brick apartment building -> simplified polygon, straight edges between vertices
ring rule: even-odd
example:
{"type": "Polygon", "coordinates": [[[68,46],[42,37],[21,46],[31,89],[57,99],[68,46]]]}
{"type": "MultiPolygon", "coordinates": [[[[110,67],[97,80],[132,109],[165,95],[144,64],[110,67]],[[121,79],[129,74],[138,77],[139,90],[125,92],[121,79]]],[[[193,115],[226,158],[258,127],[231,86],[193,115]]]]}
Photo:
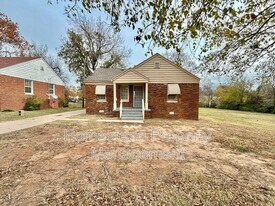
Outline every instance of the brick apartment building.
{"type": "Polygon", "coordinates": [[[159,54],[156,54],[130,69],[125,70],[117,69],[109,69],[101,68],[95,71],[92,75],[87,78],[85,82],[86,112],[89,114],[103,113],[101,114],[112,114],[116,116],[120,116],[122,120],[141,120],[145,118],[181,118],[198,120],[199,84],[200,79],[196,76],[188,71],[176,65],[176,64],[159,54]]]}
{"type": "Polygon", "coordinates": [[[60,106],[63,99],[65,90],[64,87],[64,83],[49,65],[41,58],[17,57],[0,57],[0,111],[7,109],[18,110],[23,109],[25,105],[27,98],[35,95],[38,99],[39,98],[43,99],[43,103],[40,109],[51,108],[56,108],[60,106]]]}

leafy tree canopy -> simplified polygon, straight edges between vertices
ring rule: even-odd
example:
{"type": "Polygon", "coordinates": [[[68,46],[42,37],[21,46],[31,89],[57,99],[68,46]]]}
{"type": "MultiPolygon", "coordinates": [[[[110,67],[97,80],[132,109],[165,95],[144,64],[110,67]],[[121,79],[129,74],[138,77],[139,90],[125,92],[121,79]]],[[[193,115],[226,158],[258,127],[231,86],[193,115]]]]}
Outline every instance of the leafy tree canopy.
{"type": "Polygon", "coordinates": [[[115,1],[103,0],[64,0],[68,2],[67,12],[74,14],[79,10],[86,10],[90,13],[94,8],[105,12],[109,15],[112,26],[118,31],[123,27],[129,27],[138,31],[135,40],[139,43],[148,47],[148,52],[152,52],[153,46],[159,46],[168,49],[173,49],[180,53],[181,44],[190,38],[197,41],[192,41],[192,49],[198,48],[201,50],[200,59],[203,63],[201,67],[209,72],[228,73],[232,68],[243,71],[252,67],[256,68],[258,64],[265,61],[274,55],[275,43],[274,32],[275,34],[275,4],[274,0],[201,0],[128,0],[119,0],[115,1]]]}
{"type": "Polygon", "coordinates": [[[17,23],[15,23],[3,13],[0,13],[0,56],[19,56],[17,55],[23,56],[25,50],[28,46],[28,42],[21,36],[17,23]]]}

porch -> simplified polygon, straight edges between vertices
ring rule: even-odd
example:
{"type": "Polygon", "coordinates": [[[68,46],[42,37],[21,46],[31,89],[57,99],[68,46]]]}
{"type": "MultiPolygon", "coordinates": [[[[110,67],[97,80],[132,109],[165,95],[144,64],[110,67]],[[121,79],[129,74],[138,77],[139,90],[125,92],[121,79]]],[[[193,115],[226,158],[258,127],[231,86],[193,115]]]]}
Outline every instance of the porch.
{"type": "Polygon", "coordinates": [[[113,88],[113,112],[119,112],[119,116],[121,120],[144,120],[145,118],[145,112],[151,111],[148,107],[148,83],[146,82],[144,83],[114,83],[113,88]]]}
{"type": "Polygon", "coordinates": [[[148,78],[144,76],[135,70],[130,69],[113,79],[113,112],[119,112],[119,117],[123,120],[145,120],[145,111],[151,111],[148,107],[148,82],[149,82],[148,78]]]}

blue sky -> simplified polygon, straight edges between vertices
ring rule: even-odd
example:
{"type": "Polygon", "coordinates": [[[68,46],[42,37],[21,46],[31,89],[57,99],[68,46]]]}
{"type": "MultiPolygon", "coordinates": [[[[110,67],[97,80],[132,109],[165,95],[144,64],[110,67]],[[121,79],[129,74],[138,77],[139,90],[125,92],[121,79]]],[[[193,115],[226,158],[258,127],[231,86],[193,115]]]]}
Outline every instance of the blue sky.
{"type": "MultiPolygon", "coordinates": [[[[26,40],[30,42],[34,42],[38,44],[47,44],[50,54],[55,55],[57,54],[57,50],[60,46],[62,42],[62,38],[66,37],[66,30],[69,26],[68,20],[64,10],[64,3],[55,4],[49,5],[46,0],[1,0],[0,3],[0,12],[4,13],[13,21],[18,23],[20,31],[22,35],[26,40]]],[[[147,50],[134,42],[135,31],[128,28],[126,28],[121,31],[121,37],[125,40],[125,45],[132,49],[132,54],[129,59],[129,66],[132,66],[142,61],[146,58],[145,54],[147,50]]],[[[100,15],[104,21],[106,17],[103,13],[95,12],[90,16],[96,17],[100,15]]]]}
{"type": "MultiPolygon", "coordinates": [[[[0,0],[0,12],[2,12],[12,19],[12,21],[17,22],[19,26],[22,35],[30,42],[34,41],[39,44],[45,44],[48,46],[50,54],[57,54],[57,49],[61,44],[62,38],[66,37],[66,30],[69,26],[66,15],[64,9],[64,5],[62,2],[58,4],[49,5],[46,0],[41,0],[37,1],[33,0],[0,0]]],[[[134,42],[135,32],[128,28],[122,30],[121,35],[124,40],[125,38],[125,45],[132,49],[132,55],[129,60],[130,66],[138,63],[146,58],[145,55],[146,49],[144,49],[139,45],[134,42]]],[[[99,12],[95,12],[93,16],[98,16],[99,12]]],[[[104,20],[106,17],[104,14],[100,13],[104,20]]]]}

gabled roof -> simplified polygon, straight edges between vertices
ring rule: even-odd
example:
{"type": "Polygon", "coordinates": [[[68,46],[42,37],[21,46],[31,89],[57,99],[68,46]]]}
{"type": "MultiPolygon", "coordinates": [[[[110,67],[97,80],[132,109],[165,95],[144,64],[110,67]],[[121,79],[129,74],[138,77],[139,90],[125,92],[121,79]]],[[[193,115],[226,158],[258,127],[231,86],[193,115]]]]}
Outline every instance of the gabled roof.
{"type": "MultiPolygon", "coordinates": [[[[8,58],[10,63],[9,66],[7,66],[0,68],[0,75],[4,75],[23,79],[27,79],[40,82],[44,82],[59,85],[64,85],[64,83],[62,80],[43,58],[36,58],[16,57],[4,57],[4,59],[0,58],[4,63],[5,58],[8,58]]],[[[4,64],[7,65],[7,63],[4,64]]]]}
{"type": "Polygon", "coordinates": [[[114,81],[115,81],[121,77],[127,74],[128,73],[132,72],[132,73],[137,75],[138,76],[143,80],[147,81],[148,82],[149,80],[150,79],[139,72],[137,71],[133,68],[129,69],[128,69],[117,75],[111,80],[114,81]]]}
{"type": "Polygon", "coordinates": [[[25,62],[30,61],[41,57],[0,57],[0,69],[8,67],[14,65],[25,62]]]}
{"type": "Polygon", "coordinates": [[[86,78],[85,83],[94,82],[98,83],[103,82],[112,82],[117,80],[117,79],[129,74],[129,72],[131,72],[135,75],[137,75],[141,78],[146,81],[149,81],[149,78],[137,70],[139,67],[153,59],[153,58],[158,57],[162,58],[162,59],[175,67],[185,73],[193,77],[194,77],[194,79],[200,80],[201,79],[187,70],[175,64],[175,63],[159,54],[160,53],[155,53],[157,54],[153,55],[140,63],[132,68],[127,70],[117,69],[101,68],[96,70],[93,74],[86,78]]]}
{"type": "Polygon", "coordinates": [[[140,63],[139,64],[134,66],[133,69],[135,69],[139,67],[147,62],[148,62],[152,59],[157,56],[161,58],[165,61],[168,62],[174,66],[182,70],[190,75],[195,78],[199,80],[201,79],[195,75],[187,70],[179,66],[175,63],[167,58],[158,53],[157,53],[153,55],[140,63]]]}
{"type": "Polygon", "coordinates": [[[111,82],[113,78],[123,72],[125,70],[120,69],[106,68],[100,68],[96,70],[95,69],[94,73],[87,77],[85,81],[86,83],[93,82],[111,82]]]}

